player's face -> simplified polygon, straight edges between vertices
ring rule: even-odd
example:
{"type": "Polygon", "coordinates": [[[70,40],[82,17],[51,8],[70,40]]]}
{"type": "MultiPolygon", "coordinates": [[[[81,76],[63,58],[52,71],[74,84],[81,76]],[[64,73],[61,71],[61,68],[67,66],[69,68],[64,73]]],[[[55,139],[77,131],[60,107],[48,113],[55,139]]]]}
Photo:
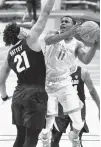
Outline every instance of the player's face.
{"type": "Polygon", "coordinates": [[[18,36],[20,40],[21,39],[25,39],[28,35],[24,30],[23,28],[20,28],[20,32],[18,36]]]}
{"type": "Polygon", "coordinates": [[[64,17],[61,21],[60,28],[60,33],[64,33],[64,32],[69,30],[73,25],[73,23],[72,18],[68,17],[64,17]]]}

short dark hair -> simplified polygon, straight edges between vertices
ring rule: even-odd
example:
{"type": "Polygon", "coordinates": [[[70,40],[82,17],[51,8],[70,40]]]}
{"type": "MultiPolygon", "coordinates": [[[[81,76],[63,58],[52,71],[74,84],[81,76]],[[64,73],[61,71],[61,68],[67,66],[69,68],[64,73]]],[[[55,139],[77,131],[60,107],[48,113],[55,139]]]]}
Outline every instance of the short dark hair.
{"type": "Polygon", "coordinates": [[[19,37],[17,37],[20,31],[20,27],[15,23],[13,22],[9,24],[5,27],[3,34],[3,41],[4,41],[6,46],[8,46],[16,44],[19,39],[17,38],[19,37]]]}
{"type": "Polygon", "coordinates": [[[76,24],[76,20],[71,16],[67,15],[65,17],[64,15],[61,19],[61,20],[66,17],[69,18],[71,18],[74,25],[76,24]]]}

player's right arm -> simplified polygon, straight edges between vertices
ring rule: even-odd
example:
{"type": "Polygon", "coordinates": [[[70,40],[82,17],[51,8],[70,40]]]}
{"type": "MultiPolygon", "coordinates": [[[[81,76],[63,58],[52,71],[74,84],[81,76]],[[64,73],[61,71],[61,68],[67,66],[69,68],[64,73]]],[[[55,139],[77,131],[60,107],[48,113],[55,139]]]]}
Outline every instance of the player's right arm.
{"type": "Polygon", "coordinates": [[[85,52],[86,48],[86,46],[80,41],[78,41],[78,45],[76,50],[76,54],[81,62],[85,64],[89,64],[93,58],[95,54],[97,49],[100,48],[100,36],[97,41],[93,44],[90,46],[89,45],[90,48],[88,52],[85,52]]]}
{"type": "Polygon", "coordinates": [[[7,96],[6,87],[6,81],[11,69],[10,68],[8,64],[8,60],[6,59],[0,70],[0,89],[1,97],[4,98],[7,96]]]}
{"type": "Polygon", "coordinates": [[[59,33],[58,31],[53,33],[48,34],[45,38],[45,41],[46,45],[56,44],[56,43],[60,42],[60,41],[65,39],[69,37],[70,36],[74,36],[74,35],[76,28],[80,25],[76,24],[78,25],[75,25],[67,31],[63,33],[59,33]]]}
{"type": "Polygon", "coordinates": [[[21,23],[17,23],[18,26],[26,29],[31,29],[34,24],[34,23],[33,19],[30,23],[25,23],[27,22],[21,23]]]}
{"type": "Polygon", "coordinates": [[[47,2],[45,4],[44,8],[43,8],[39,17],[35,25],[34,24],[29,33],[29,37],[27,38],[27,42],[28,44],[32,49],[35,48],[35,44],[38,40],[39,37],[43,31],[45,27],[47,21],[50,13],[52,9],[55,2],[55,0],[47,0],[47,2]]]}
{"type": "Polygon", "coordinates": [[[92,98],[96,104],[98,108],[99,112],[100,115],[100,99],[96,90],[93,83],[89,73],[86,69],[82,69],[81,75],[82,75],[83,80],[87,87],[92,98]]]}

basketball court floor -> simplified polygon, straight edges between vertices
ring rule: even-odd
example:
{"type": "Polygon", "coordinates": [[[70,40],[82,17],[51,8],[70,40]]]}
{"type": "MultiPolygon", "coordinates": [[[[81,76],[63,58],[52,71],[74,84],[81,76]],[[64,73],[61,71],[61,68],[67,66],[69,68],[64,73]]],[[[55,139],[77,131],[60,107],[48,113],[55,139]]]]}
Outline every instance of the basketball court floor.
{"type": "MultiPolygon", "coordinates": [[[[85,88],[86,94],[87,100],[86,98],[87,115],[86,117],[87,123],[89,127],[90,132],[88,134],[84,134],[83,137],[83,143],[84,147],[100,147],[100,124],[98,116],[98,110],[95,103],[94,102],[90,96],[88,91],[86,87],[85,88]]],[[[11,98],[10,100],[4,103],[0,100],[0,147],[12,147],[16,136],[16,130],[15,126],[12,125],[11,108],[11,98]]],[[[100,56],[99,51],[97,51],[95,56],[89,65],[86,66],[86,67],[90,73],[93,80],[93,82],[98,93],[100,96],[100,56]]],[[[0,30],[1,32],[0,37],[0,68],[2,64],[4,59],[7,54],[8,48],[4,47],[4,44],[2,40],[2,32],[1,30],[4,28],[4,24],[2,23],[0,23],[0,30]]],[[[16,85],[16,78],[14,73],[12,71],[7,81],[7,91],[9,96],[11,96],[16,85]]],[[[65,135],[64,133],[60,142],[60,147],[72,147],[71,143],[69,142],[68,137],[67,135],[69,131],[69,126],[68,128],[65,135]]],[[[42,147],[40,140],[37,146],[38,147],[42,147]]],[[[79,62],[79,64],[85,67],[85,65],[84,65],[79,62]]],[[[53,26],[53,23],[52,24],[53,26]]]]}

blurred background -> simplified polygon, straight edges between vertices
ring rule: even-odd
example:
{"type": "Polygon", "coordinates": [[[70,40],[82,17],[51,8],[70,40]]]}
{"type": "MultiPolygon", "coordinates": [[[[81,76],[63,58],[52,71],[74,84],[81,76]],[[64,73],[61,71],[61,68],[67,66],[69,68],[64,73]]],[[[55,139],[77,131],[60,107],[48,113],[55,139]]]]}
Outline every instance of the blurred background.
{"type": "MultiPolygon", "coordinates": [[[[61,18],[64,14],[67,15],[71,15],[82,21],[87,20],[93,20],[99,23],[100,9],[100,0],[56,0],[53,10],[53,14],[51,14],[51,17],[57,17],[61,18]]],[[[22,18],[26,10],[27,6],[26,1],[34,1],[32,0],[0,0],[0,20],[4,21],[17,20],[22,18]]],[[[40,13],[40,11],[44,4],[46,0],[33,0],[36,1],[36,5],[37,15],[41,14],[40,13]]],[[[28,14],[25,19],[25,21],[28,21],[28,14]]]]}

